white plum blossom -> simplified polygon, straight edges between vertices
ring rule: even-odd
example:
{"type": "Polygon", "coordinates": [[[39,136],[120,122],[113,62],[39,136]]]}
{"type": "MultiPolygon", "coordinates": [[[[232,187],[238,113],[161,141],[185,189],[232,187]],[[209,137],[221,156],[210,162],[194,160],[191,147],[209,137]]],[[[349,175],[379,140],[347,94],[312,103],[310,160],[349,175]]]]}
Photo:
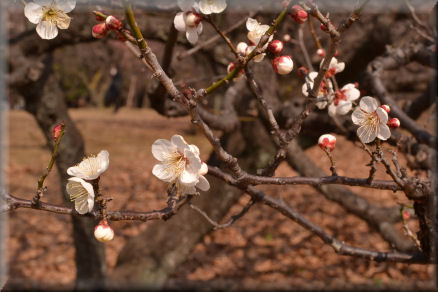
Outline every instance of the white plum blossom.
{"type": "Polygon", "coordinates": [[[67,14],[75,8],[76,0],[34,0],[25,4],[24,11],[25,15],[31,23],[37,24],[36,30],[39,36],[43,39],[52,39],[56,37],[58,33],[58,29],[66,29],[69,27],[71,19],[67,14]]]}
{"type": "Polygon", "coordinates": [[[92,180],[96,179],[105,171],[106,171],[109,165],[109,153],[105,150],[101,150],[97,156],[90,156],[83,159],[80,163],[75,166],[71,167],[67,169],[67,173],[72,176],[87,180],[92,180]]]}
{"type": "MultiPolygon", "coordinates": [[[[246,57],[247,56],[254,50],[256,46],[252,45],[253,46],[248,46],[248,44],[244,42],[239,42],[236,48],[237,53],[241,54],[241,55],[246,57]]],[[[255,56],[251,59],[255,62],[260,62],[264,59],[265,53],[263,53],[255,56]]]]}
{"type": "Polygon", "coordinates": [[[360,139],[363,143],[369,143],[373,141],[377,138],[381,140],[387,140],[391,135],[390,129],[387,124],[388,120],[388,115],[386,111],[382,108],[378,106],[377,100],[369,96],[364,96],[361,100],[359,105],[352,114],[352,119],[353,123],[360,126],[357,130],[357,134],[360,139]]]}
{"type": "Polygon", "coordinates": [[[94,198],[95,196],[93,186],[89,183],[82,179],[77,177],[73,177],[68,179],[66,186],[66,190],[70,197],[70,200],[75,202],[75,207],[76,211],[80,214],[85,214],[89,212],[93,209],[94,203],[94,198]]]}
{"type": "Polygon", "coordinates": [[[203,27],[201,22],[202,18],[198,11],[198,4],[193,1],[195,0],[178,0],[178,5],[182,11],[177,13],[174,19],[174,25],[177,30],[182,32],[186,32],[186,37],[188,41],[192,44],[196,44],[198,40],[198,35],[202,33],[203,27]]]}
{"type": "Polygon", "coordinates": [[[224,11],[227,5],[225,0],[201,0],[199,3],[199,8],[200,12],[206,15],[208,15],[214,13],[220,13],[224,11]]]}
{"type": "MultiPolygon", "coordinates": [[[[325,77],[328,78],[333,76],[338,73],[342,72],[345,68],[345,64],[344,62],[340,62],[334,57],[333,56],[330,62],[328,71],[326,73],[325,77]]],[[[323,58],[320,64],[321,67],[325,59],[323,58]]]]}
{"type": "Polygon", "coordinates": [[[199,148],[195,145],[189,145],[181,135],[173,135],[170,141],[163,139],[159,139],[154,142],[152,146],[152,155],[160,162],[153,167],[152,173],[161,180],[175,185],[179,195],[190,194],[196,194],[196,187],[203,191],[207,191],[210,187],[208,180],[203,176],[207,173],[208,169],[206,164],[202,162],[199,156],[199,148]]]}
{"type": "Polygon", "coordinates": [[[352,108],[352,101],[357,100],[360,96],[360,92],[353,83],[349,83],[344,86],[339,90],[335,92],[334,96],[329,103],[328,112],[330,116],[340,115],[344,115],[348,113],[352,108]]]}
{"type": "MultiPolygon", "coordinates": [[[[249,17],[246,23],[246,26],[249,32],[248,32],[247,36],[251,43],[251,46],[248,46],[247,51],[247,55],[253,51],[260,41],[261,37],[266,33],[269,28],[269,25],[259,23],[256,19],[250,18],[249,17]]],[[[253,59],[255,62],[259,62],[263,60],[265,53],[263,53],[254,57],[253,59]]],[[[269,39],[263,47],[264,50],[266,50],[269,44],[272,40],[273,39],[273,35],[271,35],[269,39]]]]}
{"type": "MultiPolygon", "coordinates": [[[[327,105],[329,100],[331,99],[332,85],[331,81],[329,80],[322,80],[317,96],[319,100],[319,101],[316,102],[316,106],[320,109],[324,109],[327,105]]],[[[302,92],[304,96],[308,96],[308,89],[309,91],[308,84],[309,84],[311,90],[313,88],[314,80],[317,76],[319,72],[310,72],[306,77],[306,81],[303,85],[302,88],[302,92]]]]}

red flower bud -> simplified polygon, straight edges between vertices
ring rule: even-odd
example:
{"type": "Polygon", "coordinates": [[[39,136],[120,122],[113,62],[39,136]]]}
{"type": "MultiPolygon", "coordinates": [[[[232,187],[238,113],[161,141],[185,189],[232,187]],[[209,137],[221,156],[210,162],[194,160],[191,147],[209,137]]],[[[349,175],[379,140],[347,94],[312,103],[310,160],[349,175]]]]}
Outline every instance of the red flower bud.
{"type": "Polygon", "coordinates": [[[274,40],[270,42],[268,46],[268,50],[273,54],[276,55],[280,54],[283,50],[284,47],[283,42],[282,42],[279,40],[274,40]]]}
{"type": "Polygon", "coordinates": [[[298,5],[294,5],[291,10],[290,15],[293,20],[298,23],[301,24],[305,22],[306,22],[308,15],[307,13],[302,7],[298,5]]]}
{"type": "Polygon", "coordinates": [[[293,62],[291,56],[287,55],[285,56],[281,56],[277,57],[272,60],[272,65],[275,72],[281,75],[285,75],[290,73],[292,71],[293,67],[293,62]]]}
{"type": "Polygon", "coordinates": [[[107,17],[105,21],[107,28],[111,30],[120,30],[123,26],[122,22],[116,17],[112,15],[111,15],[107,17]]]}
{"type": "Polygon", "coordinates": [[[55,141],[56,142],[60,135],[62,130],[63,125],[64,127],[64,122],[63,122],[59,124],[54,127],[52,131],[52,137],[55,141]]]}
{"type": "Polygon", "coordinates": [[[92,31],[92,33],[93,37],[98,38],[102,38],[107,34],[108,30],[106,25],[103,21],[102,23],[97,24],[93,26],[92,31]]]}
{"type": "Polygon", "coordinates": [[[298,71],[298,75],[301,77],[303,77],[303,78],[308,75],[308,69],[306,67],[302,66],[300,67],[299,67],[297,71],[298,71]]]}
{"type": "Polygon", "coordinates": [[[409,220],[411,216],[411,215],[408,211],[404,210],[403,213],[404,220],[409,220]]]}
{"type": "Polygon", "coordinates": [[[393,118],[389,120],[387,124],[390,128],[398,128],[400,127],[400,123],[399,119],[395,118],[393,118]]]}
{"type": "Polygon", "coordinates": [[[382,108],[388,113],[390,113],[390,109],[389,105],[382,105],[381,108],[382,108]]]}
{"type": "MultiPolygon", "coordinates": [[[[326,31],[328,31],[327,27],[323,24],[320,25],[321,30],[326,31]]],[[[333,26],[333,24],[330,20],[330,24],[332,24],[333,26]]]]}
{"type": "Polygon", "coordinates": [[[318,140],[318,144],[321,148],[322,149],[326,149],[330,151],[333,151],[335,147],[336,141],[336,137],[332,135],[328,134],[323,134],[325,135],[321,135],[318,140]]]}

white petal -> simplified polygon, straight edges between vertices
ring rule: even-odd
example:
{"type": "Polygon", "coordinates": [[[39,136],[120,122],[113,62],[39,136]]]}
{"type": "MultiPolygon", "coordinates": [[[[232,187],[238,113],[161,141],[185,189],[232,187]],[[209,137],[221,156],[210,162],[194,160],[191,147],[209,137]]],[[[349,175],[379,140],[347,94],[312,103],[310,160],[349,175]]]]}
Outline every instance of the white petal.
{"type": "Polygon", "coordinates": [[[247,22],[246,23],[246,27],[248,31],[253,31],[257,29],[259,25],[258,21],[257,20],[252,18],[248,18],[247,22]]]}
{"type": "Polygon", "coordinates": [[[201,168],[201,161],[198,155],[196,155],[191,151],[188,149],[184,151],[184,156],[187,160],[186,166],[186,170],[190,172],[195,173],[197,174],[201,168]]]}
{"type": "Polygon", "coordinates": [[[164,160],[168,153],[171,153],[176,151],[176,146],[175,146],[169,141],[165,139],[157,139],[152,145],[152,153],[155,159],[162,161],[164,160]]]}
{"type": "Polygon", "coordinates": [[[249,32],[248,32],[247,36],[250,41],[255,44],[258,44],[259,40],[260,42],[260,37],[258,33],[255,31],[251,31],[249,32]]]}
{"type": "Polygon", "coordinates": [[[208,0],[201,0],[199,3],[199,8],[202,13],[206,15],[211,14],[212,12],[210,5],[208,0]]]}
{"type": "Polygon", "coordinates": [[[358,108],[356,108],[352,114],[351,119],[352,117],[352,122],[357,125],[361,125],[366,118],[366,117],[363,111],[358,108]]]}
{"type": "Polygon", "coordinates": [[[202,22],[200,22],[197,27],[197,30],[196,31],[199,36],[202,32],[203,30],[203,27],[202,22]]]}
{"type": "Polygon", "coordinates": [[[340,62],[336,64],[335,67],[336,73],[342,72],[343,71],[345,67],[345,63],[344,62],[340,62]]]}
{"type": "Polygon", "coordinates": [[[352,107],[352,103],[349,101],[341,100],[336,107],[336,114],[339,115],[344,115],[348,113],[351,109],[352,107]]]}
{"type": "Polygon", "coordinates": [[[385,124],[382,124],[378,125],[378,130],[377,137],[382,140],[386,140],[391,137],[391,133],[389,127],[385,124]]]}
{"type": "Polygon", "coordinates": [[[176,146],[178,151],[183,154],[186,149],[190,149],[189,145],[187,143],[181,135],[173,135],[171,138],[171,143],[176,146]]]}
{"type": "Polygon", "coordinates": [[[257,30],[260,35],[261,36],[266,33],[266,32],[270,27],[269,25],[263,24],[265,25],[260,25],[257,30]]]}
{"type": "Polygon", "coordinates": [[[190,144],[189,147],[191,152],[192,151],[195,155],[199,156],[200,154],[199,148],[195,145],[194,144],[190,144]]]}
{"type": "Polygon", "coordinates": [[[375,139],[377,135],[376,130],[371,127],[367,126],[369,125],[365,125],[358,128],[357,133],[358,136],[363,143],[369,143],[375,140],[375,139]]]}
{"type": "Polygon", "coordinates": [[[24,8],[24,13],[25,15],[31,23],[37,24],[41,21],[43,14],[43,10],[41,6],[35,3],[31,2],[29,3],[27,3],[24,8]]]}
{"type": "MultiPolygon", "coordinates": [[[[302,92],[304,96],[308,96],[308,88],[307,83],[304,83],[302,87],[302,92]]],[[[315,104],[319,107],[318,108],[322,109],[326,106],[325,105],[322,107],[318,106],[318,102],[315,104]]],[[[310,84],[310,88],[311,87],[313,86],[313,82],[308,84],[310,84]]]]}
{"type": "Polygon", "coordinates": [[[199,181],[196,185],[196,187],[203,191],[205,191],[209,190],[210,186],[210,185],[207,179],[203,176],[199,176],[199,181]]]}
{"type": "Polygon", "coordinates": [[[182,11],[190,11],[192,8],[195,2],[194,0],[179,0],[177,1],[178,5],[182,11]]]}
{"type": "Polygon", "coordinates": [[[78,166],[72,166],[74,167],[69,167],[67,170],[67,174],[70,174],[68,175],[76,177],[80,178],[83,178],[84,176],[80,167],[78,166]]]}
{"type": "Polygon", "coordinates": [[[215,13],[219,13],[223,12],[226,8],[227,5],[225,0],[215,0],[214,3],[214,5],[212,5],[212,12],[215,13]]]}
{"type": "Polygon", "coordinates": [[[378,108],[377,108],[376,112],[379,118],[380,123],[384,124],[385,126],[388,120],[388,116],[387,112],[382,108],[380,107],[378,108]]]}
{"type": "Polygon", "coordinates": [[[328,108],[328,112],[329,116],[333,117],[336,116],[337,112],[337,106],[334,105],[334,103],[331,103],[328,108]]]}
{"type": "Polygon", "coordinates": [[[174,24],[175,28],[179,31],[186,31],[186,25],[184,19],[184,13],[182,12],[178,12],[180,13],[177,13],[174,19],[174,24]]]}
{"type": "Polygon", "coordinates": [[[318,73],[319,72],[310,72],[308,75],[308,76],[312,81],[317,77],[318,73]]]}
{"type": "Polygon", "coordinates": [[[41,6],[50,7],[53,2],[53,0],[34,0],[32,1],[41,6]]]}
{"type": "Polygon", "coordinates": [[[99,174],[104,172],[108,169],[109,163],[109,155],[108,151],[104,150],[101,150],[97,156],[98,162],[97,160],[98,167],[97,171],[99,174]]]}
{"type": "Polygon", "coordinates": [[[190,172],[185,170],[181,175],[179,178],[179,181],[185,186],[195,186],[198,181],[199,175],[196,173],[190,172]]]}
{"type": "Polygon", "coordinates": [[[356,88],[355,88],[354,84],[350,83],[346,85],[341,89],[344,91],[348,101],[353,101],[359,98],[360,96],[360,91],[356,88]]]}
{"type": "Polygon", "coordinates": [[[186,33],[186,37],[189,42],[193,45],[197,43],[198,39],[198,35],[197,30],[196,28],[191,28],[187,27],[186,33]]]}
{"type": "Polygon", "coordinates": [[[70,196],[70,200],[75,202],[75,208],[80,214],[84,214],[91,211],[94,205],[94,190],[91,184],[77,177],[72,177],[74,178],[69,178],[66,187],[66,191],[70,196]]]}
{"type": "MultiPolygon", "coordinates": [[[[328,102],[323,98],[319,98],[323,101],[319,101],[314,104],[318,107],[318,108],[322,110],[323,109],[327,106],[328,102]]],[[[307,94],[306,95],[307,97],[307,94]]]]}
{"type": "Polygon", "coordinates": [[[159,163],[154,166],[152,172],[157,178],[166,182],[168,182],[172,181],[176,178],[174,173],[170,170],[169,171],[168,167],[163,164],[159,163]]]}
{"type": "Polygon", "coordinates": [[[208,165],[206,163],[202,162],[201,167],[198,172],[198,174],[202,176],[203,175],[207,174],[208,172],[208,165]]]}
{"type": "Polygon", "coordinates": [[[56,37],[58,33],[58,30],[55,24],[51,22],[47,21],[42,21],[37,25],[36,30],[39,36],[43,39],[52,39],[56,37]]]}
{"type": "Polygon", "coordinates": [[[360,108],[364,111],[370,113],[372,113],[377,109],[378,105],[377,100],[372,97],[368,96],[364,96],[360,101],[360,108]]]}
{"type": "Polygon", "coordinates": [[[59,9],[66,13],[70,12],[75,8],[76,4],[76,0],[55,0],[55,6],[59,9]]]}
{"type": "Polygon", "coordinates": [[[253,61],[256,62],[261,62],[264,58],[266,54],[264,53],[260,54],[259,54],[253,57],[253,61]]]}

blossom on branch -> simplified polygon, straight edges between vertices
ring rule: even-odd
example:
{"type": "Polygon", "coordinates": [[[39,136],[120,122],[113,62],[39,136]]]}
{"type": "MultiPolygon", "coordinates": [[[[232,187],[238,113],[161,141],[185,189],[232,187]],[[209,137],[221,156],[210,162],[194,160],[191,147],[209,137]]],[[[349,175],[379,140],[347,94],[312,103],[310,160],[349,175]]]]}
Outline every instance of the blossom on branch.
{"type": "Polygon", "coordinates": [[[353,123],[360,126],[357,130],[357,134],[360,139],[363,143],[369,143],[373,141],[377,138],[381,140],[387,140],[391,135],[390,129],[387,124],[388,120],[388,114],[382,107],[378,107],[377,100],[369,96],[364,96],[361,100],[359,105],[352,114],[352,119],[353,123]]]}
{"type": "Polygon", "coordinates": [[[68,29],[71,19],[67,14],[75,8],[76,0],[33,0],[33,2],[26,3],[24,10],[25,15],[31,23],[37,24],[36,30],[39,36],[43,39],[52,39],[56,37],[58,33],[58,29],[68,29]]]}
{"type": "Polygon", "coordinates": [[[291,56],[287,55],[283,56],[281,56],[275,57],[272,61],[272,65],[275,72],[281,75],[285,75],[290,73],[292,71],[293,67],[293,62],[291,56]]]}
{"type": "Polygon", "coordinates": [[[72,176],[87,180],[92,180],[96,179],[105,171],[106,171],[109,165],[109,153],[105,150],[101,150],[97,156],[90,156],[82,160],[78,165],[71,167],[67,169],[67,173],[72,176]]]}
{"type": "MultiPolygon", "coordinates": [[[[328,71],[326,73],[325,77],[328,78],[332,77],[333,76],[338,73],[342,72],[345,68],[345,64],[344,62],[340,62],[334,57],[333,56],[330,62],[328,71]]],[[[321,67],[325,59],[322,59],[320,65],[321,67]]]]}
{"type": "Polygon", "coordinates": [[[340,115],[344,115],[348,113],[352,108],[352,101],[357,100],[360,96],[360,92],[353,83],[349,83],[342,87],[341,89],[336,91],[333,98],[329,103],[328,112],[330,116],[340,115]]]}
{"type": "MultiPolygon", "coordinates": [[[[317,96],[319,100],[319,101],[316,102],[316,106],[320,109],[324,109],[327,105],[328,103],[328,99],[330,98],[329,94],[332,89],[332,84],[330,80],[322,80],[317,96]]],[[[304,96],[308,96],[308,92],[309,90],[308,86],[309,84],[310,90],[313,88],[314,80],[317,76],[319,72],[310,72],[306,77],[305,83],[303,84],[302,88],[302,92],[304,96]]]]}
{"type": "Polygon", "coordinates": [[[326,149],[331,152],[332,151],[334,150],[336,143],[336,137],[330,134],[324,134],[320,136],[318,140],[318,145],[319,145],[321,149],[326,149]]]}
{"type": "Polygon", "coordinates": [[[196,44],[198,40],[198,35],[202,33],[203,27],[201,22],[202,18],[198,11],[198,4],[193,1],[195,0],[178,0],[178,5],[183,12],[178,12],[174,19],[174,25],[177,30],[182,32],[186,32],[186,37],[188,41],[192,44],[196,44]]]}
{"type": "Polygon", "coordinates": [[[98,241],[103,242],[107,242],[113,240],[114,236],[114,231],[109,225],[107,221],[107,220],[104,219],[99,222],[99,224],[95,227],[94,234],[95,237],[98,241]]]}
{"type": "Polygon", "coordinates": [[[199,156],[199,148],[195,145],[189,145],[181,135],[173,135],[170,141],[163,139],[159,139],[154,142],[152,146],[152,155],[160,162],[153,167],[152,173],[161,180],[175,185],[179,195],[190,194],[196,194],[196,187],[206,192],[210,187],[208,180],[203,176],[208,172],[208,168],[206,164],[202,162],[199,156]]]}
{"type": "MultiPolygon", "coordinates": [[[[257,21],[258,20],[249,17],[246,23],[246,26],[249,32],[248,32],[247,36],[251,43],[251,44],[252,45],[247,48],[247,55],[251,53],[256,47],[260,41],[263,35],[268,31],[269,27],[269,25],[263,25],[257,21]]],[[[257,55],[252,59],[256,62],[259,62],[263,60],[264,56],[267,54],[263,53],[262,53],[257,55]]],[[[273,39],[273,35],[271,35],[269,39],[263,47],[263,50],[266,50],[269,44],[272,40],[273,39]]]]}
{"type": "Polygon", "coordinates": [[[226,8],[227,5],[225,0],[201,0],[199,3],[199,8],[200,12],[206,15],[208,15],[214,13],[219,13],[223,12],[226,8]]]}
{"type": "Polygon", "coordinates": [[[66,190],[70,197],[70,200],[75,202],[75,207],[76,211],[80,214],[85,214],[89,212],[93,209],[94,203],[94,198],[95,196],[93,186],[89,183],[82,179],[77,177],[68,178],[68,182],[66,186],[66,190]]]}

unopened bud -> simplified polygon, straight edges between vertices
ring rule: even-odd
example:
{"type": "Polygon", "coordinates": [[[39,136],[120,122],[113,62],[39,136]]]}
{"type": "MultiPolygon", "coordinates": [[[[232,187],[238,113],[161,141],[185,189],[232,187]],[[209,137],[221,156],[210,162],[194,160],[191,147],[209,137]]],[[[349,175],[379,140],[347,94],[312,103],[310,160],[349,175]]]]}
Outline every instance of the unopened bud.
{"type": "Polygon", "coordinates": [[[92,31],[93,38],[94,37],[99,39],[102,38],[107,34],[108,30],[106,25],[103,21],[102,23],[97,24],[93,26],[92,31]]]}
{"type": "Polygon", "coordinates": [[[281,75],[285,75],[290,73],[292,71],[293,67],[293,62],[291,56],[287,55],[285,56],[281,56],[277,57],[272,60],[272,65],[275,72],[281,75]]]}
{"type": "Polygon", "coordinates": [[[238,43],[238,44],[236,48],[237,53],[242,54],[240,55],[246,56],[247,51],[246,53],[248,47],[247,43],[243,42],[242,42],[238,43]]]}
{"type": "MultiPolygon", "coordinates": [[[[323,24],[320,25],[321,30],[326,31],[328,31],[327,27],[323,24]]],[[[330,20],[330,24],[332,24],[333,26],[333,24],[330,20]]]]}
{"type": "Polygon", "coordinates": [[[322,149],[326,149],[330,151],[333,151],[335,147],[336,141],[336,137],[330,134],[323,134],[325,135],[321,135],[318,140],[318,144],[321,148],[322,149]]]}
{"type": "Polygon", "coordinates": [[[113,240],[114,236],[114,232],[112,228],[109,226],[108,222],[104,219],[99,222],[99,224],[95,227],[94,234],[95,237],[98,241],[103,242],[107,242],[113,240]]]}
{"type": "Polygon", "coordinates": [[[290,34],[284,34],[283,37],[283,41],[286,42],[290,42],[291,41],[291,37],[290,34]]]}
{"type": "Polygon", "coordinates": [[[388,113],[390,113],[390,109],[389,105],[382,105],[381,108],[382,108],[388,113]]]}
{"type": "Polygon", "coordinates": [[[400,123],[399,119],[395,118],[393,118],[389,120],[387,124],[390,128],[398,128],[400,127],[400,123]]]}
{"type": "Polygon", "coordinates": [[[301,77],[303,77],[303,78],[308,75],[308,69],[306,67],[302,66],[300,67],[299,67],[297,71],[298,71],[298,75],[301,77]]]}
{"type": "Polygon", "coordinates": [[[317,55],[323,58],[325,57],[325,50],[321,48],[317,50],[316,53],[317,55]]]}
{"type": "Polygon", "coordinates": [[[272,54],[277,55],[281,53],[283,51],[284,47],[283,42],[279,40],[274,40],[270,42],[268,46],[268,49],[272,54]]]}
{"type": "Polygon", "coordinates": [[[54,127],[52,133],[52,137],[55,141],[55,143],[58,139],[61,133],[63,125],[64,125],[64,122],[63,122],[59,124],[54,127]]]}
{"type": "Polygon", "coordinates": [[[111,15],[107,17],[105,21],[106,24],[108,29],[113,30],[120,30],[123,26],[122,22],[115,16],[111,15]]]}
{"type": "Polygon", "coordinates": [[[307,19],[308,15],[307,13],[302,7],[298,5],[294,5],[291,10],[290,15],[292,19],[296,22],[300,24],[304,23],[307,19]]]}
{"type": "Polygon", "coordinates": [[[411,214],[408,212],[410,211],[404,210],[403,213],[404,220],[409,220],[411,218],[411,214]]]}

